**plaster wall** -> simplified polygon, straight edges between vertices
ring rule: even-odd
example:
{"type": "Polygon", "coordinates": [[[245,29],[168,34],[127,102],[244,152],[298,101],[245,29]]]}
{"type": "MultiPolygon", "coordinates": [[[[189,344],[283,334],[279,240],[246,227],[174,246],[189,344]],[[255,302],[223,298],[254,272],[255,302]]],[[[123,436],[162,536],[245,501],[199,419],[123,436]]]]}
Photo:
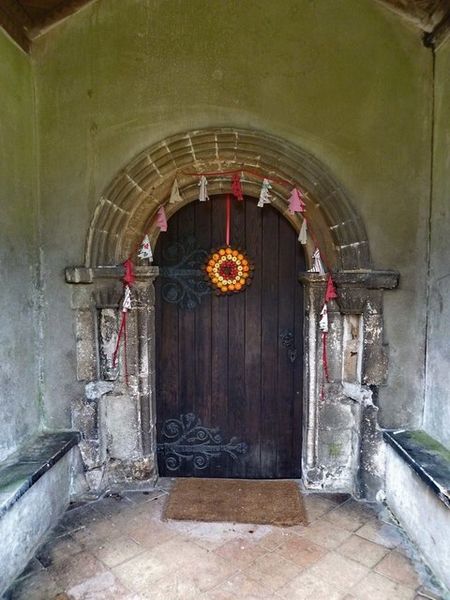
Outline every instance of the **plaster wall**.
{"type": "Polygon", "coordinates": [[[0,30],[0,225],[0,316],[0,461],[15,450],[20,443],[37,429],[39,424],[39,404],[36,344],[36,275],[37,252],[35,186],[36,180],[33,86],[30,59],[0,30]]]}
{"type": "Polygon", "coordinates": [[[435,62],[435,124],[434,147],[433,191],[431,221],[429,298],[428,315],[429,319],[428,332],[426,398],[424,416],[424,428],[444,445],[450,448],[450,346],[449,341],[450,319],[450,271],[449,262],[450,242],[449,238],[450,224],[450,100],[450,35],[441,47],[437,48],[435,62]]]}
{"type": "Polygon", "coordinates": [[[386,294],[386,328],[391,362],[388,385],[380,391],[381,423],[388,427],[420,425],[423,401],[426,252],[430,162],[431,52],[423,47],[418,32],[371,0],[326,1],[286,0],[281,3],[260,0],[253,2],[190,0],[98,0],[36,40],[34,47],[34,61],[38,98],[38,125],[41,153],[42,232],[45,353],[44,357],[45,421],[50,427],[69,426],[71,400],[80,394],[75,373],[75,344],[69,287],[64,284],[63,268],[83,262],[84,242],[92,214],[103,189],[123,166],[144,148],[172,134],[195,128],[230,126],[261,129],[298,144],[321,159],[348,190],[367,227],[376,268],[397,268],[401,273],[400,290],[386,294]]]}
{"type": "Polygon", "coordinates": [[[417,546],[432,570],[450,590],[450,546],[448,542],[450,538],[450,529],[449,508],[422,481],[408,465],[391,447],[386,444],[386,499],[390,508],[398,519],[410,538],[417,546]]]}

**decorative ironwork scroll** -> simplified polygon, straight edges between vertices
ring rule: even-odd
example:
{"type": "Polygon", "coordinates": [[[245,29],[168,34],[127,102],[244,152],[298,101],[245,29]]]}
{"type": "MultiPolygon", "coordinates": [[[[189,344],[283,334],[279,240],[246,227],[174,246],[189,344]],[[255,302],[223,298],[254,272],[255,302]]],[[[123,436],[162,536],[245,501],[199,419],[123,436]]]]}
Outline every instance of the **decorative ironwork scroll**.
{"type": "Polygon", "coordinates": [[[158,454],[162,455],[167,469],[171,471],[176,471],[182,466],[183,462],[189,461],[197,469],[202,470],[208,467],[212,458],[228,455],[234,460],[238,459],[240,455],[244,454],[248,451],[247,443],[239,442],[235,436],[227,443],[224,442],[219,428],[209,428],[202,425],[200,419],[192,413],[188,413],[177,419],[170,419],[166,420],[162,429],[163,439],[167,440],[157,445],[158,454]]]}
{"type": "Polygon", "coordinates": [[[288,357],[291,363],[294,363],[297,357],[297,350],[294,344],[294,335],[291,331],[287,330],[283,330],[279,336],[283,347],[287,348],[288,357]]]}
{"type": "Polygon", "coordinates": [[[200,304],[203,296],[211,293],[210,288],[204,277],[202,267],[208,255],[207,251],[198,247],[194,236],[189,236],[183,240],[174,243],[165,250],[162,257],[164,264],[160,266],[160,278],[167,279],[162,285],[161,293],[164,301],[178,305],[182,308],[192,310],[200,304]]]}

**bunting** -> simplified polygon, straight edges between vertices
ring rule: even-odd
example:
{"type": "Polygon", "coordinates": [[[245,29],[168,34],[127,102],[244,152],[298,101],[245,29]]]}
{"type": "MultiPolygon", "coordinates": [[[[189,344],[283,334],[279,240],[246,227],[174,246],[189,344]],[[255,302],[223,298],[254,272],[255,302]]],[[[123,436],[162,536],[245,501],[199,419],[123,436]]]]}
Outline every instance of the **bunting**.
{"type": "Polygon", "coordinates": [[[156,216],[155,225],[159,228],[161,232],[166,232],[167,230],[167,219],[164,207],[162,205],[158,210],[156,216]]]}
{"type": "Polygon", "coordinates": [[[301,191],[297,188],[293,188],[289,200],[289,204],[288,209],[291,214],[300,213],[304,213],[306,209],[306,206],[303,199],[303,195],[301,191]]]}
{"type": "Polygon", "coordinates": [[[307,223],[306,218],[303,218],[302,224],[300,230],[298,238],[298,240],[302,245],[306,245],[307,243],[307,223]]]}
{"type": "Polygon", "coordinates": [[[153,260],[153,255],[149,238],[148,234],[146,234],[142,242],[140,250],[138,254],[138,258],[142,259],[146,259],[150,262],[154,261],[153,260]]]}
{"type": "Polygon", "coordinates": [[[259,197],[259,200],[257,206],[261,208],[266,204],[270,204],[271,202],[271,195],[270,191],[272,187],[269,180],[266,178],[264,178],[263,181],[259,197]]]}
{"type": "Polygon", "coordinates": [[[175,179],[172,186],[169,202],[171,204],[177,204],[183,202],[183,198],[180,193],[178,183],[176,177],[175,179]]]}
{"type": "Polygon", "coordinates": [[[203,174],[200,178],[198,185],[200,189],[199,192],[199,200],[200,202],[209,201],[209,198],[207,190],[208,183],[206,178],[203,174]]]}

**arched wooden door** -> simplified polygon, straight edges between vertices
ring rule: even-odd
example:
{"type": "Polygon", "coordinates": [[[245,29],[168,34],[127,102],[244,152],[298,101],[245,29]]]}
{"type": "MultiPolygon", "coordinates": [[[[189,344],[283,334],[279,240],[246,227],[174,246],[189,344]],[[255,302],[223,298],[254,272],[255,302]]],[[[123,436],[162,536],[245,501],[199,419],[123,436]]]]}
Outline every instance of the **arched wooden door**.
{"type": "Polygon", "coordinates": [[[208,202],[194,202],[180,209],[169,221],[168,231],[160,235],[155,251],[155,263],[162,270],[156,284],[156,387],[158,460],[160,475],[247,478],[295,478],[301,475],[302,401],[303,295],[297,274],[305,268],[303,250],[291,225],[280,213],[269,205],[259,208],[255,199],[246,197],[244,202],[232,202],[231,245],[245,249],[255,266],[253,282],[247,290],[231,296],[217,296],[209,292],[199,268],[209,250],[225,243],[226,197],[217,195],[208,202]]]}

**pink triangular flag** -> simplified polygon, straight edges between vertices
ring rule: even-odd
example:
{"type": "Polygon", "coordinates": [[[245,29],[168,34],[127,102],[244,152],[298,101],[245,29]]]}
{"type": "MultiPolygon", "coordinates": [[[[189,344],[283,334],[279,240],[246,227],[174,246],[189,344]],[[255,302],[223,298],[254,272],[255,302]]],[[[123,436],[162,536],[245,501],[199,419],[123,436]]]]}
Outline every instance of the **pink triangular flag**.
{"type": "Polygon", "coordinates": [[[325,302],[330,302],[328,301],[336,299],[339,297],[338,296],[335,285],[332,278],[331,274],[328,274],[327,285],[325,297],[325,302]]]}
{"type": "Polygon", "coordinates": [[[159,228],[161,232],[166,232],[167,230],[167,220],[164,208],[162,205],[157,211],[155,225],[159,228]]]}
{"type": "Polygon", "coordinates": [[[306,211],[306,206],[303,200],[303,195],[301,191],[297,188],[292,188],[291,195],[289,199],[289,205],[288,209],[291,214],[298,213],[302,213],[306,211]]]}

